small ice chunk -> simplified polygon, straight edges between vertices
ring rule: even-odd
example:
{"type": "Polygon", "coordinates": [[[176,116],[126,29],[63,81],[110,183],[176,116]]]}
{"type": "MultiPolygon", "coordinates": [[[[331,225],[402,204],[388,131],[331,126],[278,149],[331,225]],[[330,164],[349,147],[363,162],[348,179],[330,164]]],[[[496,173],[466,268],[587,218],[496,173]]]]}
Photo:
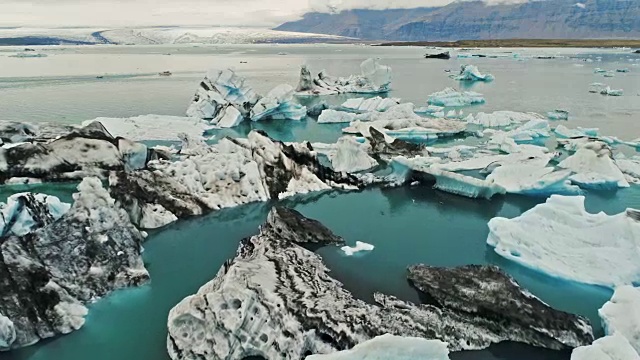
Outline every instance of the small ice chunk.
{"type": "Polygon", "coordinates": [[[551,120],[568,120],[569,116],[569,112],[567,110],[557,109],[556,110],[548,112],[547,113],[547,117],[551,120]]]}
{"type": "Polygon", "coordinates": [[[566,138],[589,137],[598,137],[599,128],[584,128],[578,127],[575,129],[570,129],[563,125],[559,125],[553,130],[557,137],[562,138],[566,138]]]}
{"type": "Polygon", "coordinates": [[[478,81],[491,82],[496,78],[490,74],[482,74],[479,70],[476,65],[462,65],[459,75],[454,77],[455,80],[462,81],[466,81],[473,82],[478,81]]]}
{"type": "Polygon", "coordinates": [[[640,282],[640,264],[637,260],[640,255],[640,221],[638,221],[638,210],[629,209],[625,212],[610,216],[604,213],[591,214],[586,211],[584,205],[584,196],[569,196],[553,195],[543,204],[538,205],[515,218],[509,219],[498,217],[491,219],[488,224],[490,232],[486,243],[494,247],[497,254],[507,259],[549,275],[587,284],[599,285],[612,288],[618,286],[640,282]]]}
{"type": "Polygon", "coordinates": [[[374,249],[374,245],[359,241],[356,241],[356,245],[352,247],[348,246],[344,246],[340,248],[347,256],[351,256],[355,254],[356,253],[366,251],[371,251],[374,249]]]}
{"type": "Polygon", "coordinates": [[[199,119],[184,117],[160,115],[143,115],[129,118],[108,118],[102,117],[82,122],[83,127],[95,122],[100,122],[113,137],[123,137],[134,141],[153,140],[177,140],[176,134],[179,132],[189,133],[191,137],[201,137],[208,127],[207,123],[199,119]]]}
{"type": "Polygon", "coordinates": [[[7,349],[13,344],[17,337],[15,327],[12,321],[1,313],[0,314],[0,350],[7,349]]]}
{"type": "Polygon", "coordinates": [[[608,85],[607,87],[601,90],[600,92],[602,95],[613,96],[622,96],[623,94],[623,90],[621,89],[611,89],[608,85]]]}
{"type": "Polygon", "coordinates": [[[287,119],[299,121],[307,115],[307,108],[293,101],[294,90],[293,87],[287,84],[281,84],[272,89],[266,96],[259,100],[251,110],[250,116],[252,121],[259,121],[265,119],[287,119]]]}
{"type": "Polygon", "coordinates": [[[447,344],[439,340],[429,340],[421,338],[405,337],[395,336],[390,334],[386,334],[374,338],[356,345],[351,349],[328,354],[309,355],[305,360],[419,360],[449,360],[448,353],[447,344]]]}
{"type": "Polygon", "coordinates": [[[448,107],[461,107],[485,103],[484,95],[474,92],[459,92],[452,88],[447,88],[443,90],[429,95],[428,100],[428,104],[432,105],[448,107]]]}

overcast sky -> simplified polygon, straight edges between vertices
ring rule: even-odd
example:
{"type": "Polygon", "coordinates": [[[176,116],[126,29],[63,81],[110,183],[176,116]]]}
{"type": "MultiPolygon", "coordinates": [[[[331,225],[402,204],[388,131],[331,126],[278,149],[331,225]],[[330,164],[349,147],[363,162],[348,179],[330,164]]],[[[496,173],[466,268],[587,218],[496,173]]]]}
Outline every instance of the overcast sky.
{"type": "Polygon", "coordinates": [[[331,7],[339,10],[357,8],[373,8],[378,9],[444,5],[453,0],[0,0],[0,27],[22,26],[37,27],[83,26],[137,26],[160,25],[201,25],[224,26],[274,26],[286,21],[296,19],[306,12],[312,10],[326,11],[331,7]]]}

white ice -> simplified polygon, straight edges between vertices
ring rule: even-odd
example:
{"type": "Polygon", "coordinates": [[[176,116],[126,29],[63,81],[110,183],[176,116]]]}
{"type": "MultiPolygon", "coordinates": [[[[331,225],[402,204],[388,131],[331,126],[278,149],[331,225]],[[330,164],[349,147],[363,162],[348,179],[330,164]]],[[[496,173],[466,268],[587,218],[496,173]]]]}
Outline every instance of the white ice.
{"type": "Polygon", "coordinates": [[[579,347],[574,349],[571,355],[571,360],[640,360],[640,356],[623,336],[619,335],[615,335],[611,336],[606,336],[595,341],[591,345],[579,347]]]}
{"type": "Polygon", "coordinates": [[[574,174],[571,178],[572,182],[584,188],[607,189],[611,189],[629,187],[629,184],[622,172],[611,157],[611,149],[605,144],[598,141],[586,143],[575,152],[575,153],[558,164],[559,167],[571,170],[574,174]]]}
{"type": "Polygon", "coordinates": [[[81,126],[86,126],[95,121],[99,122],[106,128],[109,133],[115,137],[123,137],[134,141],[153,140],[178,140],[177,135],[178,132],[184,132],[194,137],[201,137],[208,127],[206,123],[199,119],[184,117],[161,115],[142,115],[129,118],[110,118],[102,117],[83,122],[81,126]]]}
{"type": "Polygon", "coordinates": [[[461,107],[485,103],[485,99],[481,94],[474,92],[459,92],[452,88],[447,88],[443,90],[429,95],[428,100],[428,104],[432,105],[448,107],[461,107]]]}
{"type": "Polygon", "coordinates": [[[344,110],[355,112],[385,111],[392,106],[396,105],[400,103],[400,99],[396,98],[382,98],[378,96],[371,98],[355,98],[349,99],[343,103],[340,107],[344,110]]]}
{"type": "Polygon", "coordinates": [[[477,81],[491,82],[496,78],[490,74],[482,74],[479,70],[477,66],[473,65],[462,65],[461,70],[459,75],[454,77],[455,80],[472,82],[477,81]]]}
{"type": "Polygon", "coordinates": [[[329,157],[335,171],[344,172],[356,172],[368,170],[378,166],[378,162],[367,154],[367,149],[370,145],[366,144],[362,144],[358,142],[351,136],[344,136],[339,139],[336,145],[336,151],[334,155],[329,157]]]}
{"type": "Polygon", "coordinates": [[[607,335],[620,335],[626,338],[637,353],[640,353],[640,289],[630,286],[623,286],[616,288],[612,298],[599,309],[599,315],[602,321],[607,335]]]}
{"type": "Polygon", "coordinates": [[[640,255],[640,223],[637,219],[637,211],[629,209],[625,212],[610,216],[604,213],[592,214],[587,212],[584,207],[584,196],[572,196],[552,195],[545,203],[541,204],[513,219],[497,217],[490,220],[488,224],[490,232],[486,243],[494,247],[497,254],[522,265],[552,276],[583,283],[612,287],[640,282],[640,264],[637,260],[640,255]]]}
{"type": "Polygon", "coordinates": [[[351,349],[329,354],[309,355],[305,360],[449,360],[448,354],[447,343],[437,340],[429,340],[421,338],[403,337],[386,334],[356,345],[351,349]]]}
{"type": "Polygon", "coordinates": [[[590,137],[597,137],[599,129],[595,128],[584,128],[578,127],[575,129],[570,129],[563,125],[559,125],[553,130],[557,137],[562,138],[590,137]]]}
{"type": "Polygon", "coordinates": [[[348,123],[354,121],[357,114],[343,111],[339,111],[331,109],[324,109],[318,118],[317,123],[348,123]]]}
{"type": "Polygon", "coordinates": [[[544,118],[536,113],[529,112],[529,113],[510,111],[496,111],[492,113],[485,113],[481,112],[474,115],[470,114],[465,119],[466,123],[478,125],[485,127],[503,127],[515,124],[525,123],[532,120],[539,120],[544,118]]]}
{"type": "Polygon", "coordinates": [[[565,110],[560,109],[556,109],[556,110],[548,112],[547,113],[547,117],[551,120],[568,120],[569,116],[569,112],[565,110]]]}
{"type": "Polygon", "coordinates": [[[608,85],[607,87],[601,90],[600,92],[602,95],[613,96],[622,96],[623,94],[623,90],[621,89],[611,89],[608,85]]]}
{"type": "Polygon", "coordinates": [[[347,256],[351,256],[357,253],[362,252],[372,251],[374,248],[374,246],[370,244],[364,242],[358,241],[356,241],[356,245],[352,247],[348,246],[344,246],[340,248],[347,256]]]}
{"type": "Polygon", "coordinates": [[[294,102],[293,97],[295,90],[291,85],[285,84],[281,84],[272,89],[266,96],[259,100],[251,110],[250,116],[252,121],[259,121],[265,119],[286,119],[299,121],[306,116],[306,107],[294,102]]]}

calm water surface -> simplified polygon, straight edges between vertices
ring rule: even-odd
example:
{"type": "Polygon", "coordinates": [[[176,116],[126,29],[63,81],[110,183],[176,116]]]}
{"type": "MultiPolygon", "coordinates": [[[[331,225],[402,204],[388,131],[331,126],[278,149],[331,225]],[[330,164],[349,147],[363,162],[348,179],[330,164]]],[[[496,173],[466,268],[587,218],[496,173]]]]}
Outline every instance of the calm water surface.
{"type": "MultiPolygon", "coordinates": [[[[572,113],[567,126],[599,127],[603,134],[619,136],[628,140],[640,137],[640,68],[636,59],[619,51],[563,50],[514,50],[523,54],[552,53],[568,57],[554,60],[468,59],[445,61],[421,59],[423,48],[379,48],[355,46],[256,46],[153,47],[106,46],[47,49],[47,58],[21,59],[7,57],[13,50],[0,49],[0,119],[76,123],[100,116],[122,117],[148,114],[182,115],[205,68],[234,67],[262,94],[281,82],[297,83],[299,64],[308,63],[314,70],[324,69],[339,76],[359,71],[357,66],[364,58],[375,56],[394,68],[393,96],[422,105],[430,93],[458,84],[447,78],[446,68],[455,71],[461,63],[472,62],[496,76],[495,83],[475,85],[472,90],[484,93],[488,104],[465,111],[514,110],[544,112],[560,107],[572,113]],[[586,90],[591,82],[603,82],[625,90],[625,96],[617,98],[590,94],[586,90]],[[595,67],[610,69],[628,67],[632,72],[607,79],[593,73],[595,67]],[[170,69],[175,76],[161,79],[156,73],[170,69]],[[585,62],[580,59],[602,57],[602,62],[585,62]]],[[[352,245],[359,240],[375,245],[374,252],[347,258],[337,247],[325,247],[318,251],[337,278],[358,297],[369,301],[374,290],[389,293],[410,301],[418,298],[405,279],[407,266],[418,263],[442,266],[473,264],[497,264],[543,300],[556,308],[590,317],[598,334],[602,332],[596,310],[612,295],[609,290],[555,279],[505,261],[486,246],[487,223],[493,216],[516,217],[545,199],[511,196],[486,200],[473,200],[423,188],[404,188],[387,190],[373,189],[355,193],[327,193],[293,198],[284,202],[310,217],[318,219],[352,245]]],[[[225,260],[232,257],[241,238],[255,234],[273,204],[250,204],[194,219],[184,220],[149,234],[143,257],[153,280],[141,288],[118,291],[92,305],[86,325],[79,331],[22,350],[0,354],[0,358],[18,360],[111,360],[165,360],[166,317],[171,307],[212,278],[225,260]]],[[[266,122],[223,131],[220,135],[243,136],[254,126],[281,140],[335,141],[340,135],[341,125],[320,125],[310,119],[299,122],[266,122]]],[[[454,354],[453,359],[510,359],[517,360],[568,359],[569,353],[556,353],[513,344],[502,344],[485,351],[454,354]]],[[[618,213],[628,207],[640,207],[640,189],[634,187],[616,192],[588,192],[586,204],[590,212],[618,213]]],[[[17,191],[37,191],[55,194],[69,202],[74,184],[1,188],[1,199],[17,191]]],[[[346,97],[332,97],[328,100],[338,104],[346,97]]],[[[499,53],[510,50],[496,49],[485,52],[499,53]]]]}

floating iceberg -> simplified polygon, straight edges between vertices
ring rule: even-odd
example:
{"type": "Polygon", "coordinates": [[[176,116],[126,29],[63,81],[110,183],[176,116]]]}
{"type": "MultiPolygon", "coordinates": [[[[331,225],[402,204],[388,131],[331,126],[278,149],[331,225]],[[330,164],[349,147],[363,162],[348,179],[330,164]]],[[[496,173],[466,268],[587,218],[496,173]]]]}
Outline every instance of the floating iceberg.
{"type": "Polygon", "coordinates": [[[623,94],[623,90],[621,89],[612,89],[608,86],[600,91],[600,94],[610,96],[622,96],[623,94]]]}
{"type": "Polygon", "coordinates": [[[371,251],[374,249],[374,246],[370,244],[364,242],[358,241],[356,241],[356,245],[352,247],[348,246],[344,246],[340,248],[347,256],[351,256],[358,252],[371,251]]]}
{"type": "Polygon", "coordinates": [[[620,335],[627,339],[636,352],[640,354],[640,289],[630,286],[621,286],[616,288],[612,298],[599,309],[598,313],[603,322],[604,327],[607,335],[620,335]]]}
{"type": "Polygon", "coordinates": [[[574,349],[571,355],[571,360],[640,360],[640,357],[626,338],[620,335],[615,335],[611,336],[608,336],[595,340],[591,345],[579,347],[574,349]]]}
{"type": "Polygon", "coordinates": [[[568,138],[591,137],[598,137],[599,128],[584,128],[578,127],[575,129],[570,129],[563,125],[559,125],[553,130],[557,137],[562,138],[568,138]]]}
{"type": "Polygon", "coordinates": [[[550,136],[550,127],[548,121],[543,119],[535,119],[529,121],[513,130],[511,130],[505,133],[507,137],[508,136],[512,138],[517,142],[528,142],[533,141],[539,138],[545,138],[550,136]]]}
{"type": "Polygon", "coordinates": [[[481,94],[474,92],[459,92],[452,88],[447,88],[444,90],[431,94],[428,98],[428,104],[432,105],[448,107],[461,107],[485,103],[485,99],[481,94]]]}
{"type": "Polygon", "coordinates": [[[396,98],[382,98],[378,96],[371,98],[356,98],[350,99],[346,101],[340,106],[341,110],[356,112],[386,111],[388,109],[393,106],[400,104],[400,99],[396,98]]]}
{"type": "Polygon", "coordinates": [[[428,340],[421,338],[404,337],[385,334],[359,344],[351,349],[329,354],[308,356],[305,360],[418,360],[449,360],[448,353],[447,344],[438,340],[428,340]]]}
{"type": "Polygon", "coordinates": [[[251,110],[250,116],[252,121],[259,121],[265,119],[272,119],[276,120],[281,119],[300,120],[306,116],[307,112],[306,107],[293,102],[294,88],[287,84],[281,84],[270,91],[266,96],[259,100],[251,110]]]}
{"type": "Polygon", "coordinates": [[[629,69],[627,68],[622,68],[620,69],[616,69],[616,72],[621,73],[625,73],[629,72],[629,69]]]}
{"type": "Polygon", "coordinates": [[[325,74],[323,70],[314,79],[306,66],[302,66],[299,85],[296,90],[298,96],[332,95],[346,93],[357,93],[368,94],[385,93],[390,90],[391,80],[391,67],[380,65],[377,59],[367,59],[360,65],[361,69],[361,75],[357,76],[353,75],[347,78],[338,78],[325,74]]]}
{"type": "Polygon", "coordinates": [[[440,106],[431,105],[427,105],[429,106],[416,108],[414,110],[415,113],[420,114],[430,115],[433,116],[438,113],[443,113],[443,112],[445,108],[440,106]]]}
{"type": "Polygon", "coordinates": [[[605,189],[612,189],[630,187],[624,175],[612,158],[611,149],[604,143],[596,141],[587,143],[578,149],[575,153],[558,164],[559,167],[571,170],[575,174],[571,176],[572,182],[584,188],[605,189]]]}
{"type": "Polygon", "coordinates": [[[239,113],[243,118],[249,116],[250,111],[259,100],[259,96],[254,92],[252,88],[245,84],[245,79],[237,75],[231,70],[227,70],[219,71],[211,70],[200,83],[191,103],[186,111],[187,116],[210,121],[211,124],[221,127],[228,127],[237,125],[240,121],[239,113]],[[237,111],[226,109],[229,107],[233,107],[237,111]]]}
{"type": "Polygon", "coordinates": [[[356,114],[348,112],[343,111],[339,111],[331,109],[324,109],[318,118],[317,123],[350,123],[356,119],[356,114]]]}
{"type": "Polygon", "coordinates": [[[102,117],[83,122],[82,125],[86,126],[93,122],[100,122],[110,134],[116,137],[123,137],[134,141],[155,140],[178,140],[177,135],[178,132],[186,133],[193,137],[201,137],[208,127],[206,123],[202,120],[193,118],[161,115],[144,115],[128,118],[108,118],[102,117]]]}
{"type": "Polygon", "coordinates": [[[556,109],[556,110],[548,112],[547,113],[547,117],[551,120],[568,120],[569,116],[569,112],[566,110],[556,109]]]}
{"type": "Polygon", "coordinates": [[[0,210],[2,217],[0,220],[0,233],[2,237],[14,235],[17,236],[23,236],[35,229],[40,228],[47,224],[60,218],[69,210],[70,204],[61,202],[57,197],[44,194],[23,193],[19,193],[11,196],[7,199],[7,203],[0,203],[0,210]]]}
{"type": "Polygon", "coordinates": [[[632,179],[629,180],[635,183],[640,183],[640,156],[635,156],[631,158],[628,158],[622,154],[617,154],[614,159],[616,166],[626,175],[632,179]]]}
{"type": "Polygon", "coordinates": [[[335,155],[329,156],[334,170],[340,172],[356,172],[368,170],[378,166],[378,162],[367,154],[366,150],[370,145],[358,143],[352,136],[343,136],[337,142],[335,155]]]}
{"type": "Polygon", "coordinates": [[[554,168],[541,166],[538,164],[532,164],[523,163],[519,164],[508,164],[497,167],[487,178],[487,180],[496,184],[505,189],[507,193],[535,196],[548,196],[552,194],[570,195],[581,194],[580,188],[571,184],[570,177],[572,172],[568,170],[554,171],[554,168]]]}
{"type": "Polygon", "coordinates": [[[490,74],[482,74],[479,70],[476,65],[462,65],[459,75],[454,77],[455,80],[462,81],[469,81],[471,82],[478,81],[491,82],[496,78],[490,74]]]}
{"type": "Polygon", "coordinates": [[[640,282],[640,264],[637,260],[640,255],[640,211],[629,209],[625,212],[611,216],[604,213],[590,214],[584,209],[584,196],[570,196],[552,195],[545,203],[541,204],[513,219],[509,219],[497,217],[490,220],[488,225],[490,232],[486,243],[494,247],[497,254],[515,262],[550,275],[582,283],[612,287],[640,282]]]}
{"type": "Polygon", "coordinates": [[[526,122],[533,120],[540,120],[544,118],[536,113],[527,113],[511,111],[496,111],[492,113],[485,113],[481,112],[476,114],[475,116],[471,114],[466,117],[465,121],[469,124],[479,125],[485,127],[503,127],[526,122]]]}

